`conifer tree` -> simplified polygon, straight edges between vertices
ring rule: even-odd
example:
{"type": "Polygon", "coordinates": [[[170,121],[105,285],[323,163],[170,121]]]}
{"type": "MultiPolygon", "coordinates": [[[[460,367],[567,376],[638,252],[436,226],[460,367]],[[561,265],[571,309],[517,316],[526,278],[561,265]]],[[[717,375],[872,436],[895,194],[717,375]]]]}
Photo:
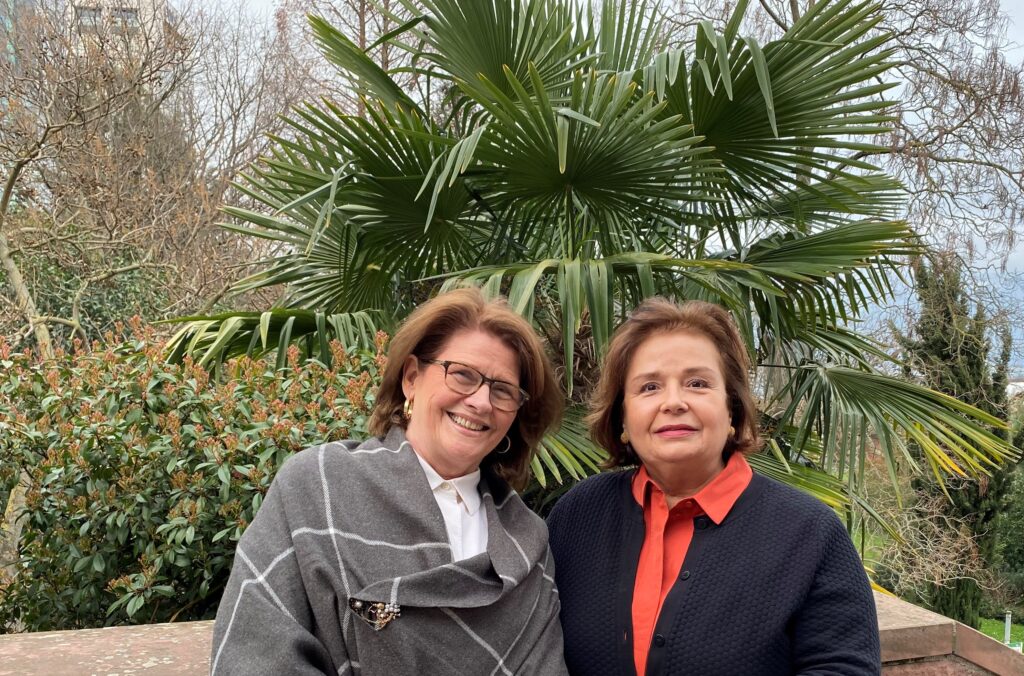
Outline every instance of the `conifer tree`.
{"type": "MultiPolygon", "coordinates": [[[[1011,348],[1011,338],[1006,326],[998,326],[980,304],[973,304],[968,297],[958,259],[950,254],[939,254],[929,263],[922,262],[916,269],[916,291],[920,306],[918,317],[909,334],[900,337],[900,343],[906,352],[907,374],[920,378],[928,386],[979,408],[1001,419],[1007,416],[1007,369],[1011,348]],[[999,355],[992,356],[992,336],[1000,340],[999,355]]],[[[971,553],[987,565],[993,563],[997,540],[995,521],[1007,492],[1012,465],[1006,465],[981,478],[949,478],[944,486],[949,497],[946,513],[967,526],[977,549],[971,553]]],[[[935,611],[975,628],[979,627],[983,590],[977,579],[965,577],[946,585],[934,585],[926,591],[924,599],[935,611]]],[[[915,480],[915,489],[923,491],[941,491],[940,486],[915,480]]],[[[995,434],[1008,435],[1006,430],[993,430],[995,434]]]]}

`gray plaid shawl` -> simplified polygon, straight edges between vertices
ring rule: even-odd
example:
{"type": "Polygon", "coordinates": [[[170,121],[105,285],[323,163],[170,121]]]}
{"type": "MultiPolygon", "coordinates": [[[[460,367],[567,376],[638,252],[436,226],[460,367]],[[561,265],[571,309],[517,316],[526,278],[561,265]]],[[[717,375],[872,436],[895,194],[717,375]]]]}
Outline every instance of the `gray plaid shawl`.
{"type": "Polygon", "coordinates": [[[384,440],[324,444],[296,454],[280,469],[256,518],[241,538],[215,625],[211,666],[212,674],[512,674],[565,675],[557,593],[544,524],[501,479],[484,470],[480,488],[488,523],[487,552],[453,563],[443,519],[422,470],[402,431],[395,427],[384,440]]]}

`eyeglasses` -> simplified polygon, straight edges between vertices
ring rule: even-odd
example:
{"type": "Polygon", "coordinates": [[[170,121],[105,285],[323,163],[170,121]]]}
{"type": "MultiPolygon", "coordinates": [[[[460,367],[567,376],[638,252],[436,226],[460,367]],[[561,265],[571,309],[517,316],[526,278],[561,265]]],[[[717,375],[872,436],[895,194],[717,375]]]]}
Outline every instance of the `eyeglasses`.
{"type": "Polygon", "coordinates": [[[473,367],[455,361],[427,359],[416,357],[421,362],[442,366],[445,371],[445,383],[452,391],[464,395],[470,395],[476,392],[485,384],[489,384],[489,399],[492,406],[497,409],[508,412],[517,411],[529,398],[528,393],[521,388],[507,382],[487,377],[473,367]]]}

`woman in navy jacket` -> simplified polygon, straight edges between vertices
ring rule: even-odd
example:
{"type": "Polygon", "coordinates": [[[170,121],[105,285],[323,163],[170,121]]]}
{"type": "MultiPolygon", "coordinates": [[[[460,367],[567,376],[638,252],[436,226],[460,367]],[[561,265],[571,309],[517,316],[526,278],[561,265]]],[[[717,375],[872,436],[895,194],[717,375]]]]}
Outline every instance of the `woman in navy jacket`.
{"type": "Polygon", "coordinates": [[[747,353],[729,314],[709,303],[689,302],[680,306],[659,298],[645,302],[618,330],[610,345],[589,417],[592,437],[610,452],[609,467],[639,466],[636,470],[605,473],[582,482],[558,502],[548,521],[560,596],[566,660],[570,673],[591,676],[606,674],[723,674],[880,674],[878,631],[873,598],[861,562],[841,522],[828,506],[787,486],[753,473],[743,455],[758,446],[757,414],[748,383],[747,353]]]}

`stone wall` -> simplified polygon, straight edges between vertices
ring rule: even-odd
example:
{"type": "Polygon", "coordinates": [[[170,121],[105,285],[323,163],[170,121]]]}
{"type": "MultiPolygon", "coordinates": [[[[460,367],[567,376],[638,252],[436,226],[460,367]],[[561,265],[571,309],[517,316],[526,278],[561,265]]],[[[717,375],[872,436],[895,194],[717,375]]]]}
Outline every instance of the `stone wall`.
{"type": "Polygon", "coordinates": [[[882,649],[883,673],[887,676],[931,676],[989,674],[1024,676],[1024,655],[1008,648],[999,642],[964,625],[896,598],[876,592],[875,596],[878,613],[882,649]]]}
{"type": "MultiPolygon", "coordinates": [[[[0,635],[0,676],[53,675],[80,676],[93,675],[198,676],[208,674],[211,648],[212,622],[192,622],[60,632],[0,635]]],[[[949,619],[888,596],[876,593],[884,676],[939,676],[995,674],[1006,676],[1024,676],[1024,656],[981,634],[949,619]]]]}

